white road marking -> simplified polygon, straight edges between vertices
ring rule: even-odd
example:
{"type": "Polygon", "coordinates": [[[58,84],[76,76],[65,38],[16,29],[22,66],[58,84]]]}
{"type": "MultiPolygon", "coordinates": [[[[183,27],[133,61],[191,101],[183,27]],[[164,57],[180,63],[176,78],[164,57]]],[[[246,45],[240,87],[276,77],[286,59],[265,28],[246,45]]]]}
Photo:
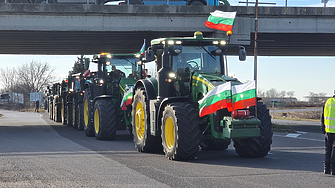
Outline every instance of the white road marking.
{"type": "Polygon", "coordinates": [[[285,136],[287,137],[296,138],[302,134],[300,134],[290,133],[285,136]]]}
{"type": "Polygon", "coordinates": [[[300,131],[296,131],[297,133],[302,134],[307,134],[307,132],[300,131]]]}
{"type": "Polygon", "coordinates": [[[324,142],[324,140],[316,139],[307,138],[295,137],[288,137],[285,135],[286,136],[282,135],[272,135],[274,136],[287,138],[291,138],[305,140],[313,141],[324,142]]]}

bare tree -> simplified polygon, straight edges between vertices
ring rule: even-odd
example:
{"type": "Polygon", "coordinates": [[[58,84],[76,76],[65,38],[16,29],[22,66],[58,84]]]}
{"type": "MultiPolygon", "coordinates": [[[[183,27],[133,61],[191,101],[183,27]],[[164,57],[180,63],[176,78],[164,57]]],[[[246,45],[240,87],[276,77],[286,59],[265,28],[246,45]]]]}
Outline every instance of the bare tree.
{"type": "Polygon", "coordinates": [[[274,88],[269,89],[271,90],[266,91],[266,97],[270,98],[274,98],[278,97],[278,93],[276,89],[274,88]]]}
{"type": "Polygon", "coordinates": [[[8,67],[5,69],[0,68],[0,82],[2,86],[2,90],[5,92],[10,92],[14,90],[17,82],[17,77],[16,70],[13,68],[8,68],[8,67]]]}
{"type": "Polygon", "coordinates": [[[281,91],[280,90],[279,95],[281,98],[285,98],[286,97],[286,93],[288,92],[285,91],[281,91]]]}
{"type": "Polygon", "coordinates": [[[289,91],[286,93],[289,98],[292,98],[293,97],[295,92],[293,91],[289,91]]]}
{"type": "Polygon", "coordinates": [[[19,84],[22,88],[22,90],[26,92],[24,93],[37,92],[41,92],[47,85],[51,84],[54,79],[55,79],[54,72],[55,69],[50,66],[47,62],[43,63],[34,61],[29,62],[31,63],[26,63],[19,67],[17,71],[18,75],[20,75],[19,84]]]}

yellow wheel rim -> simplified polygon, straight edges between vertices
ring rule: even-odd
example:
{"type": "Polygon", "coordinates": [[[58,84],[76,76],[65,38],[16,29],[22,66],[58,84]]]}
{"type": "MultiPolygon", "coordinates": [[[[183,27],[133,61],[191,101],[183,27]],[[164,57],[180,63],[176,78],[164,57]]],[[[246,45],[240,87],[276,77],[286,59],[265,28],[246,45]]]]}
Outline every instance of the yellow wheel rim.
{"type": "Polygon", "coordinates": [[[171,117],[168,117],[165,122],[165,131],[164,129],[165,135],[165,140],[166,146],[170,149],[172,149],[174,145],[175,141],[175,130],[173,121],[171,117]]]}
{"type": "Polygon", "coordinates": [[[88,124],[88,115],[89,117],[88,103],[86,99],[84,102],[84,122],[86,127],[88,124]]]}
{"type": "Polygon", "coordinates": [[[140,102],[139,102],[136,104],[135,119],[135,125],[137,138],[140,140],[142,140],[144,136],[145,123],[144,114],[145,116],[143,106],[144,105],[140,102]]]}
{"type": "Polygon", "coordinates": [[[96,109],[94,115],[94,121],[95,131],[98,135],[99,131],[99,116],[98,109],[96,109]]]}

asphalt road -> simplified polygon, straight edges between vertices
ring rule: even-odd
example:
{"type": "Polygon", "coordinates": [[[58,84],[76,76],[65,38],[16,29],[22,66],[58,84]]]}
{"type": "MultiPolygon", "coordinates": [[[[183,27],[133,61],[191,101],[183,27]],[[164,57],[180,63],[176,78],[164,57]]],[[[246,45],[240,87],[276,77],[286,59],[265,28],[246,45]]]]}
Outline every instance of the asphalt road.
{"type": "Polygon", "coordinates": [[[3,115],[0,119],[0,187],[250,187],[254,188],[269,187],[334,187],[335,177],[322,174],[322,164],[324,153],[324,137],[320,133],[300,131],[296,133],[275,133],[273,139],[272,150],[266,158],[257,159],[239,158],[231,144],[226,151],[216,152],[210,152],[200,151],[196,160],[183,162],[167,160],[163,154],[140,153],[135,150],[132,138],[127,131],[119,131],[115,141],[99,141],[94,138],[86,137],[83,132],[74,129],[49,120],[47,114],[43,114],[0,110],[3,115]]]}

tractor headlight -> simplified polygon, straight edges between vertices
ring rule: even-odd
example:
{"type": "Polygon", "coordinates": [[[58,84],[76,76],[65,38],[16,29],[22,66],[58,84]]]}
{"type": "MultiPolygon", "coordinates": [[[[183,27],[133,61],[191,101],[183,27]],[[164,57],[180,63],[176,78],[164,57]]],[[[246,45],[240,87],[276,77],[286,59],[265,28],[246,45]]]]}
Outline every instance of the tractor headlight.
{"type": "Polygon", "coordinates": [[[222,45],[226,45],[228,43],[225,41],[220,41],[221,46],[222,45]]]}
{"type": "Polygon", "coordinates": [[[177,75],[173,72],[172,72],[167,75],[171,78],[175,78],[176,76],[177,75]]]}
{"type": "Polygon", "coordinates": [[[174,41],[173,40],[169,40],[168,43],[168,45],[174,45],[174,41]]]}

